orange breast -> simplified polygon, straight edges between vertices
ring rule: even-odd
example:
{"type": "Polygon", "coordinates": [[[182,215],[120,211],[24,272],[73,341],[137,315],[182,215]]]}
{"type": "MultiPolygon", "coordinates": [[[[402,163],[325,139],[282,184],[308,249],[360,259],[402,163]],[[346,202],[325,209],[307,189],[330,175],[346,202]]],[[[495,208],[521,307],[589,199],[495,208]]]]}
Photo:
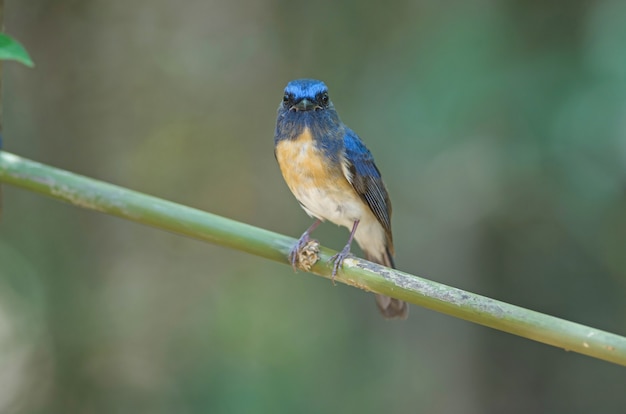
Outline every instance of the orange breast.
{"type": "Polygon", "coordinates": [[[316,148],[313,138],[308,128],[304,128],[303,132],[298,138],[291,140],[284,140],[279,142],[276,148],[276,156],[283,176],[290,189],[298,199],[298,193],[303,189],[308,187],[322,189],[326,188],[330,186],[334,187],[338,186],[350,189],[350,185],[344,177],[340,166],[330,166],[322,160],[323,155],[322,151],[316,148]]]}
{"type": "Polygon", "coordinates": [[[326,162],[323,151],[317,148],[309,130],[305,129],[297,139],[280,141],[276,147],[276,156],[283,176],[289,188],[307,213],[311,216],[323,220],[327,220],[350,229],[356,220],[377,222],[369,208],[358,195],[344,175],[341,164],[326,162]]]}

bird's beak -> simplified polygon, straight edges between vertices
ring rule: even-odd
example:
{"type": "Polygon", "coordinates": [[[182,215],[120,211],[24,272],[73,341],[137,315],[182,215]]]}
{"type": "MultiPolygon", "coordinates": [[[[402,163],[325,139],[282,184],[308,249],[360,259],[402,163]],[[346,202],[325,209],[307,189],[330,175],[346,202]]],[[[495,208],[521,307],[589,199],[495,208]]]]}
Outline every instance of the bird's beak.
{"type": "Polygon", "coordinates": [[[305,111],[314,109],[316,106],[316,104],[310,100],[306,98],[303,98],[292,107],[293,108],[298,111],[305,111]]]}

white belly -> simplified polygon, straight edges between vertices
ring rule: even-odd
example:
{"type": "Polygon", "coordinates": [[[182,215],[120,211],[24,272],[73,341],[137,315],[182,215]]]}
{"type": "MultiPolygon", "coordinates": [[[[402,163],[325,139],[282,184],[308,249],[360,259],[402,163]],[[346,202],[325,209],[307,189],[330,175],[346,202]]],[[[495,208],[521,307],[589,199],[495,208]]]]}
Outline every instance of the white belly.
{"type": "Polygon", "coordinates": [[[302,186],[294,190],[294,195],[308,214],[313,217],[329,221],[341,226],[351,229],[353,224],[357,220],[362,220],[367,213],[371,214],[369,209],[351,188],[328,188],[308,186],[302,186]]]}
{"type": "Polygon", "coordinates": [[[363,251],[381,260],[381,254],[386,251],[386,235],[383,228],[366,204],[354,193],[354,198],[349,198],[344,195],[338,198],[336,192],[319,189],[304,191],[298,191],[295,195],[308,215],[324,221],[328,221],[347,228],[351,230],[356,220],[360,221],[355,234],[355,239],[363,251]]]}

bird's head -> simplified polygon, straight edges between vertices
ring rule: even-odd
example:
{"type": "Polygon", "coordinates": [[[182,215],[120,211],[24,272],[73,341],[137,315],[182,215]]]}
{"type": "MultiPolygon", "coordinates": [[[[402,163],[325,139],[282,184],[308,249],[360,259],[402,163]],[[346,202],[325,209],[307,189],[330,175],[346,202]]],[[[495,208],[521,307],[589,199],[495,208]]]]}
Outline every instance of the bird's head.
{"type": "Polygon", "coordinates": [[[332,103],[329,98],[327,86],[322,81],[311,79],[300,79],[289,82],[285,88],[282,104],[283,109],[289,111],[322,111],[332,107],[332,103]]]}

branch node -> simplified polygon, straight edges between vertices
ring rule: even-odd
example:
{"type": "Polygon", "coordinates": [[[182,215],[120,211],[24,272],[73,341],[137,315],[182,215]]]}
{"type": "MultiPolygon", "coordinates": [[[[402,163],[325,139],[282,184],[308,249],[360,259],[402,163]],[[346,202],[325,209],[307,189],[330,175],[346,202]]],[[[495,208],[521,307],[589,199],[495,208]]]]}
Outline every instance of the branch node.
{"type": "Polygon", "coordinates": [[[319,249],[320,243],[316,240],[309,240],[296,254],[296,263],[298,267],[302,270],[306,271],[310,271],[312,267],[319,259],[319,249]]]}

